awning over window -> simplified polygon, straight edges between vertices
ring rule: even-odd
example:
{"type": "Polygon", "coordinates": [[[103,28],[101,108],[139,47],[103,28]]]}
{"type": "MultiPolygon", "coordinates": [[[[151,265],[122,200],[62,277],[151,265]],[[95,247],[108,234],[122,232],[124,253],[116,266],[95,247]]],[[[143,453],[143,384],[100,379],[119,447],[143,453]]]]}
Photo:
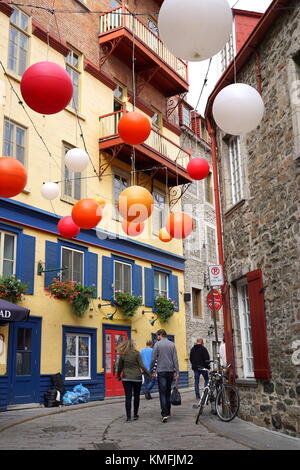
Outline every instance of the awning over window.
{"type": "Polygon", "coordinates": [[[0,324],[4,322],[21,321],[27,321],[29,316],[30,310],[27,309],[18,305],[0,299],[0,324]]]}

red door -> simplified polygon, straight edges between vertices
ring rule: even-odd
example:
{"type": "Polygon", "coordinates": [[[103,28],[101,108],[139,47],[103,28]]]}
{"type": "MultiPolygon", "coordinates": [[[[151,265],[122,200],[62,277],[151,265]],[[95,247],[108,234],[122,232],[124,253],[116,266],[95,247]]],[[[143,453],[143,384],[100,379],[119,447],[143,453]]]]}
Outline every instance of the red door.
{"type": "Polygon", "coordinates": [[[123,330],[115,330],[105,329],[105,337],[104,360],[105,368],[106,396],[117,396],[124,395],[124,391],[123,387],[122,382],[117,380],[117,373],[118,355],[114,349],[124,341],[128,339],[128,332],[123,330]]]}

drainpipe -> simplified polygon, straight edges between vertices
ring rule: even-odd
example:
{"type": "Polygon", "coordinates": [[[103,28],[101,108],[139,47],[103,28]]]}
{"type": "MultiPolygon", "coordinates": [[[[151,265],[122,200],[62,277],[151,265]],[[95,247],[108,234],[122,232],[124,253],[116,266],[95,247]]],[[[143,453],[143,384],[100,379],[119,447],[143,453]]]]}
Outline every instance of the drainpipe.
{"type": "Polygon", "coordinates": [[[227,363],[232,365],[230,370],[229,368],[229,381],[234,384],[236,375],[235,370],[234,350],[233,341],[233,334],[231,314],[230,303],[230,288],[227,281],[227,277],[225,272],[224,257],[222,231],[221,213],[219,191],[219,177],[217,155],[217,147],[215,130],[209,118],[207,118],[207,127],[209,135],[211,139],[211,146],[212,162],[214,185],[215,206],[218,248],[219,261],[223,268],[225,284],[222,288],[223,307],[225,340],[227,363]]]}

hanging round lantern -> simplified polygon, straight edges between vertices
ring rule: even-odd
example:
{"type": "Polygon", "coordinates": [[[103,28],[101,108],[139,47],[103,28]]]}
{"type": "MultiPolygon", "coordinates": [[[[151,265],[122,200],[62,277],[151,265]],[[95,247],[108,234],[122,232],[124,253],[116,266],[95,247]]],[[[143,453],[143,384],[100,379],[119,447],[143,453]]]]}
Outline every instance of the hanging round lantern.
{"type": "Polygon", "coordinates": [[[72,212],[72,219],[76,225],[83,229],[90,229],[97,226],[100,221],[101,221],[102,217],[102,209],[100,205],[93,199],[86,198],[88,199],[82,199],[76,203],[73,207],[72,212]]]}
{"type": "Polygon", "coordinates": [[[151,126],[150,121],[147,117],[140,113],[135,111],[134,111],[123,114],[123,115],[119,121],[118,126],[118,132],[123,141],[128,144],[133,145],[138,145],[144,142],[149,137],[151,130],[151,126]]]}
{"type": "Polygon", "coordinates": [[[126,220],[123,220],[122,225],[123,232],[130,236],[134,237],[140,235],[143,231],[145,226],[144,222],[140,222],[136,223],[134,222],[130,222],[126,220]]]}
{"type": "Polygon", "coordinates": [[[56,63],[45,61],[47,62],[39,62],[29,67],[23,75],[20,84],[22,97],[28,106],[35,111],[42,114],[54,114],[64,109],[69,103],[73,95],[73,87],[71,79],[67,71],[62,67],[56,63]]]}
{"type": "Polygon", "coordinates": [[[59,222],[57,226],[58,231],[63,237],[68,238],[72,238],[76,237],[79,233],[80,231],[80,227],[75,224],[71,216],[64,216],[59,222]]]}
{"type": "Polygon", "coordinates": [[[159,240],[166,243],[172,241],[173,239],[173,238],[168,232],[165,227],[164,227],[159,230],[159,240]]]}
{"type": "Polygon", "coordinates": [[[190,177],[195,180],[201,180],[207,177],[210,171],[210,167],[208,161],[202,158],[192,158],[187,166],[187,171],[190,177]]]}
{"type": "Polygon", "coordinates": [[[106,202],[103,198],[99,197],[94,197],[93,199],[101,206],[103,207],[101,208],[104,208],[106,204],[106,202]]]}
{"type": "Polygon", "coordinates": [[[41,193],[44,198],[48,200],[53,200],[59,196],[59,187],[57,183],[51,182],[46,182],[48,183],[44,183],[41,189],[41,193]]]}
{"type": "Polygon", "coordinates": [[[69,170],[70,169],[73,172],[82,172],[87,166],[89,162],[89,157],[87,153],[83,150],[79,148],[72,148],[66,153],[65,158],[65,164],[69,170]]]}
{"type": "Polygon", "coordinates": [[[25,188],[27,181],[27,173],[23,165],[16,158],[12,157],[0,157],[0,197],[4,197],[9,198],[18,195],[25,188]]]}
{"type": "Polygon", "coordinates": [[[247,84],[237,83],[224,87],[214,100],[213,109],[213,116],[218,126],[225,132],[231,135],[241,135],[249,133],[259,125],[263,117],[265,109],[263,100],[257,90],[247,84]]]}
{"type": "Polygon", "coordinates": [[[158,18],[158,25],[160,36],[162,40],[170,51],[177,57],[190,61],[199,61],[207,59],[213,56],[223,49],[230,37],[233,21],[232,12],[227,0],[165,0],[161,7],[158,18]]]}
{"type": "Polygon", "coordinates": [[[189,214],[178,212],[170,213],[170,214],[166,222],[166,229],[169,234],[174,238],[179,239],[183,239],[189,236],[192,232],[194,228],[194,223],[192,218],[189,214]]]}
{"type": "Polygon", "coordinates": [[[121,216],[126,220],[130,222],[142,222],[151,216],[153,209],[154,201],[152,196],[150,192],[146,189],[140,186],[130,186],[123,191],[120,195],[118,201],[118,209],[121,216]]]}

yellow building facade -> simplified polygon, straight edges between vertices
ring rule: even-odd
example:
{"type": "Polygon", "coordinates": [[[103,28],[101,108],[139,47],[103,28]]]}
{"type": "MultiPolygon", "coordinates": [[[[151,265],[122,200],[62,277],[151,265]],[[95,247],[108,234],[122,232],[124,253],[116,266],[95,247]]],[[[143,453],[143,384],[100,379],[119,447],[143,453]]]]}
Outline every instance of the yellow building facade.
{"type": "MultiPolygon", "coordinates": [[[[92,61],[68,35],[62,24],[60,34],[45,28],[48,20],[36,12],[0,5],[0,83],[1,87],[0,118],[1,125],[0,144],[2,155],[18,158],[27,169],[28,181],[23,192],[11,199],[0,198],[0,276],[15,275],[27,284],[27,293],[20,304],[31,311],[27,322],[0,322],[0,408],[4,410],[13,405],[27,403],[43,403],[45,391],[51,386],[51,375],[62,372],[66,391],[81,383],[90,390],[92,401],[121,394],[122,390],[114,375],[115,347],[122,337],[132,337],[140,351],[149,339],[155,340],[155,331],[164,327],[177,348],[182,386],[188,385],[184,298],[184,262],[181,239],[163,243],[158,239],[158,229],[163,226],[171,203],[172,211],[182,210],[180,196],[182,185],[190,182],[185,170],[190,155],[179,146],[179,133],[176,123],[166,122],[163,111],[157,112],[142,99],[137,100],[136,109],[150,118],[153,126],[148,144],[136,149],[136,162],[133,168],[129,150],[120,140],[115,127],[121,113],[133,109],[132,91],[124,78],[106,72],[109,62],[118,69],[121,59],[110,54],[102,69],[92,61]],[[76,88],[76,100],[60,113],[43,116],[33,111],[22,101],[20,83],[24,69],[33,64],[45,60],[55,62],[68,70],[76,88]],[[122,230],[120,217],[115,208],[119,192],[133,183],[146,187],[153,193],[156,203],[152,217],[146,222],[144,232],[137,237],[128,237],[122,230]],[[62,216],[71,215],[73,205],[78,199],[102,197],[106,203],[101,222],[95,229],[82,230],[75,239],[65,239],[58,233],[57,224],[62,216]],[[89,307],[82,317],[76,316],[67,301],[51,297],[47,289],[54,278],[79,282],[86,286],[94,286],[97,292],[90,300],[89,307]],[[86,148],[92,162],[81,175],[71,174],[64,164],[64,154],[73,147],[86,148]],[[127,291],[143,299],[133,318],[127,319],[114,302],[116,290],[127,291]],[[154,300],[156,295],[167,296],[177,304],[174,313],[167,323],[161,323],[155,311],[154,300]],[[41,196],[41,186],[48,181],[57,182],[60,189],[59,197],[50,202],[41,196]]],[[[144,93],[154,93],[157,83],[150,80],[144,84],[144,93]]],[[[140,54],[155,53],[141,40],[140,54]]],[[[102,6],[108,8],[107,1],[102,6]]]]}

